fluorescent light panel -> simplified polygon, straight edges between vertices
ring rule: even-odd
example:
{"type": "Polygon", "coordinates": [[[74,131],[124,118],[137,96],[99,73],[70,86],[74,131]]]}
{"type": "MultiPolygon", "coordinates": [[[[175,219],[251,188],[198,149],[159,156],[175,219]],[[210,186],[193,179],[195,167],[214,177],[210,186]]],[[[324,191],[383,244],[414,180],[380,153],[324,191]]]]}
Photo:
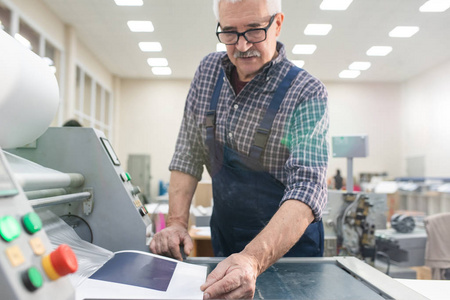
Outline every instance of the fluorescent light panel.
{"type": "Polygon", "coordinates": [[[312,44],[296,44],[293,49],[292,52],[294,54],[313,54],[317,48],[317,46],[312,44]]]}
{"type": "Polygon", "coordinates": [[[307,35],[318,35],[323,36],[328,34],[332,28],[332,25],[330,24],[308,24],[304,31],[304,34],[307,35]]]}
{"type": "Polygon", "coordinates": [[[389,32],[389,36],[391,37],[395,37],[408,38],[412,36],[418,32],[419,31],[419,27],[415,26],[398,26],[393,29],[393,30],[389,32]]]}
{"type": "Polygon", "coordinates": [[[132,32],[152,32],[155,30],[151,21],[128,21],[127,24],[129,28],[132,32]]]}
{"type": "Polygon", "coordinates": [[[346,10],[352,2],[354,0],[325,0],[321,3],[320,8],[322,10],[346,10]]]}
{"type": "Polygon", "coordinates": [[[170,67],[152,67],[152,71],[154,75],[165,75],[165,76],[173,74],[170,67]]]}
{"type": "Polygon", "coordinates": [[[340,78],[348,78],[352,79],[357,77],[362,73],[358,70],[344,70],[340,72],[339,75],[340,78]]]}
{"type": "Polygon", "coordinates": [[[385,56],[391,52],[392,51],[392,47],[388,46],[375,46],[371,47],[366,53],[368,56],[385,56]]]}
{"type": "Polygon", "coordinates": [[[168,66],[168,62],[166,58],[151,58],[147,59],[148,64],[153,67],[164,67],[168,66]]]}
{"type": "Polygon", "coordinates": [[[349,70],[366,70],[370,68],[371,67],[371,63],[369,62],[364,62],[356,61],[349,65],[349,70]]]}
{"type": "Polygon", "coordinates": [[[162,47],[160,43],[158,42],[141,42],[140,41],[139,46],[141,50],[141,51],[146,52],[158,52],[162,51],[162,47]]]}
{"type": "Polygon", "coordinates": [[[305,62],[304,60],[292,60],[291,62],[295,64],[297,67],[302,68],[304,66],[305,62]]]}
{"type": "Polygon", "coordinates": [[[143,4],[143,0],[114,0],[115,4],[119,6],[142,6],[143,4]]]}
{"type": "Polygon", "coordinates": [[[419,9],[420,12],[443,12],[450,8],[450,0],[430,0],[423,4],[419,9]]]}

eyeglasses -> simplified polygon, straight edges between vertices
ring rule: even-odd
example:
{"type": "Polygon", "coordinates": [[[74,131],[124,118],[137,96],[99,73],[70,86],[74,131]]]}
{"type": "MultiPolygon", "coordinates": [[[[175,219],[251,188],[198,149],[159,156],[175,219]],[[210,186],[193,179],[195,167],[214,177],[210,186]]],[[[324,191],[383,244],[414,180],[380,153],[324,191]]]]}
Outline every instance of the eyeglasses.
{"type": "Polygon", "coordinates": [[[264,28],[260,28],[250,29],[243,32],[231,31],[218,31],[220,27],[220,23],[217,24],[216,34],[220,42],[229,45],[234,45],[238,43],[240,36],[243,36],[247,42],[252,43],[259,43],[265,41],[267,37],[267,31],[273,23],[276,14],[272,15],[268,25],[264,28]]]}

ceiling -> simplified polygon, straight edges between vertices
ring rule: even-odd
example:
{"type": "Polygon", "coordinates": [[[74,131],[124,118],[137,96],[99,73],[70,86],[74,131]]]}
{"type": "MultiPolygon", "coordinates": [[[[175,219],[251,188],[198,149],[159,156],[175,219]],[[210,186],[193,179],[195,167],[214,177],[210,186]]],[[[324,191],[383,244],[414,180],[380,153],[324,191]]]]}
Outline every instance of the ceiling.
{"type": "MultiPolygon", "coordinates": [[[[419,8],[427,0],[354,0],[346,11],[324,11],[319,8],[321,0],[282,0],[285,19],[279,40],[285,44],[289,59],[305,60],[304,68],[323,81],[352,82],[402,82],[450,59],[450,9],[440,13],[419,13],[419,8]],[[355,61],[370,61],[372,66],[355,79],[340,79],[337,75],[355,61]],[[332,24],[333,28],[327,36],[306,36],[303,32],[308,23],[320,24],[325,23],[332,24]],[[393,28],[399,26],[420,26],[420,31],[410,38],[392,38],[387,35],[393,28]],[[384,57],[370,57],[365,54],[371,46],[392,46],[394,51],[384,57]],[[298,55],[292,54],[293,45],[300,44],[317,44],[317,49],[313,55],[298,55]]],[[[180,79],[191,79],[201,58],[216,49],[215,20],[212,10],[212,0],[144,0],[144,5],[139,7],[116,6],[113,0],[43,0],[63,21],[75,28],[80,40],[93,52],[106,68],[119,77],[128,78],[161,78],[152,74],[151,68],[146,61],[150,57],[166,57],[173,74],[162,78],[180,79]],[[151,20],[155,28],[153,33],[132,33],[127,26],[127,20],[151,20]],[[142,41],[157,41],[162,44],[163,52],[156,53],[142,52],[137,45],[142,41]]]]}

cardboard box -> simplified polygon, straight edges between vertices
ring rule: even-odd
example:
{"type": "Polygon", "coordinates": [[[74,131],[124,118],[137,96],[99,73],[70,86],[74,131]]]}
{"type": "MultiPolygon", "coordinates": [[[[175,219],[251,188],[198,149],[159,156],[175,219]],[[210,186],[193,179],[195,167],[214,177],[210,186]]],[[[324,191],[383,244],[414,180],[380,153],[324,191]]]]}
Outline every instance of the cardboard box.
{"type": "Polygon", "coordinates": [[[200,181],[197,186],[196,191],[193,198],[193,203],[194,207],[201,206],[205,207],[209,207],[212,206],[212,200],[213,196],[212,189],[212,183],[210,182],[204,182],[200,181]]]}

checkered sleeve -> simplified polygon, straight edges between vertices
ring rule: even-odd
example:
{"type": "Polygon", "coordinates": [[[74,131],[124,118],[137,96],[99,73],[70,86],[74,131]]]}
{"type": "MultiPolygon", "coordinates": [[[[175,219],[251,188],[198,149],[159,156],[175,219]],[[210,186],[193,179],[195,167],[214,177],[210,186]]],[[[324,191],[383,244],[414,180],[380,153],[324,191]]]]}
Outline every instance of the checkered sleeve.
{"type": "Polygon", "coordinates": [[[329,123],[329,119],[327,101],[327,91],[321,82],[313,78],[304,88],[300,96],[302,98],[300,103],[290,118],[287,127],[285,140],[290,152],[290,155],[284,167],[284,169],[287,174],[287,181],[285,193],[280,203],[292,199],[300,200],[311,207],[316,222],[322,218],[322,211],[326,204],[327,200],[327,193],[326,176],[329,153],[328,133],[329,123]]]}
{"type": "Polygon", "coordinates": [[[195,104],[198,98],[197,82],[200,80],[201,68],[199,66],[191,84],[189,92],[187,96],[182,123],[179,132],[173,157],[168,169],[172,171],[176,170],[193,176],[200,180],[202,175],[205,158],[202,148],[202,141],[201,130],[198,125],[194,111],[195,104]]]}

